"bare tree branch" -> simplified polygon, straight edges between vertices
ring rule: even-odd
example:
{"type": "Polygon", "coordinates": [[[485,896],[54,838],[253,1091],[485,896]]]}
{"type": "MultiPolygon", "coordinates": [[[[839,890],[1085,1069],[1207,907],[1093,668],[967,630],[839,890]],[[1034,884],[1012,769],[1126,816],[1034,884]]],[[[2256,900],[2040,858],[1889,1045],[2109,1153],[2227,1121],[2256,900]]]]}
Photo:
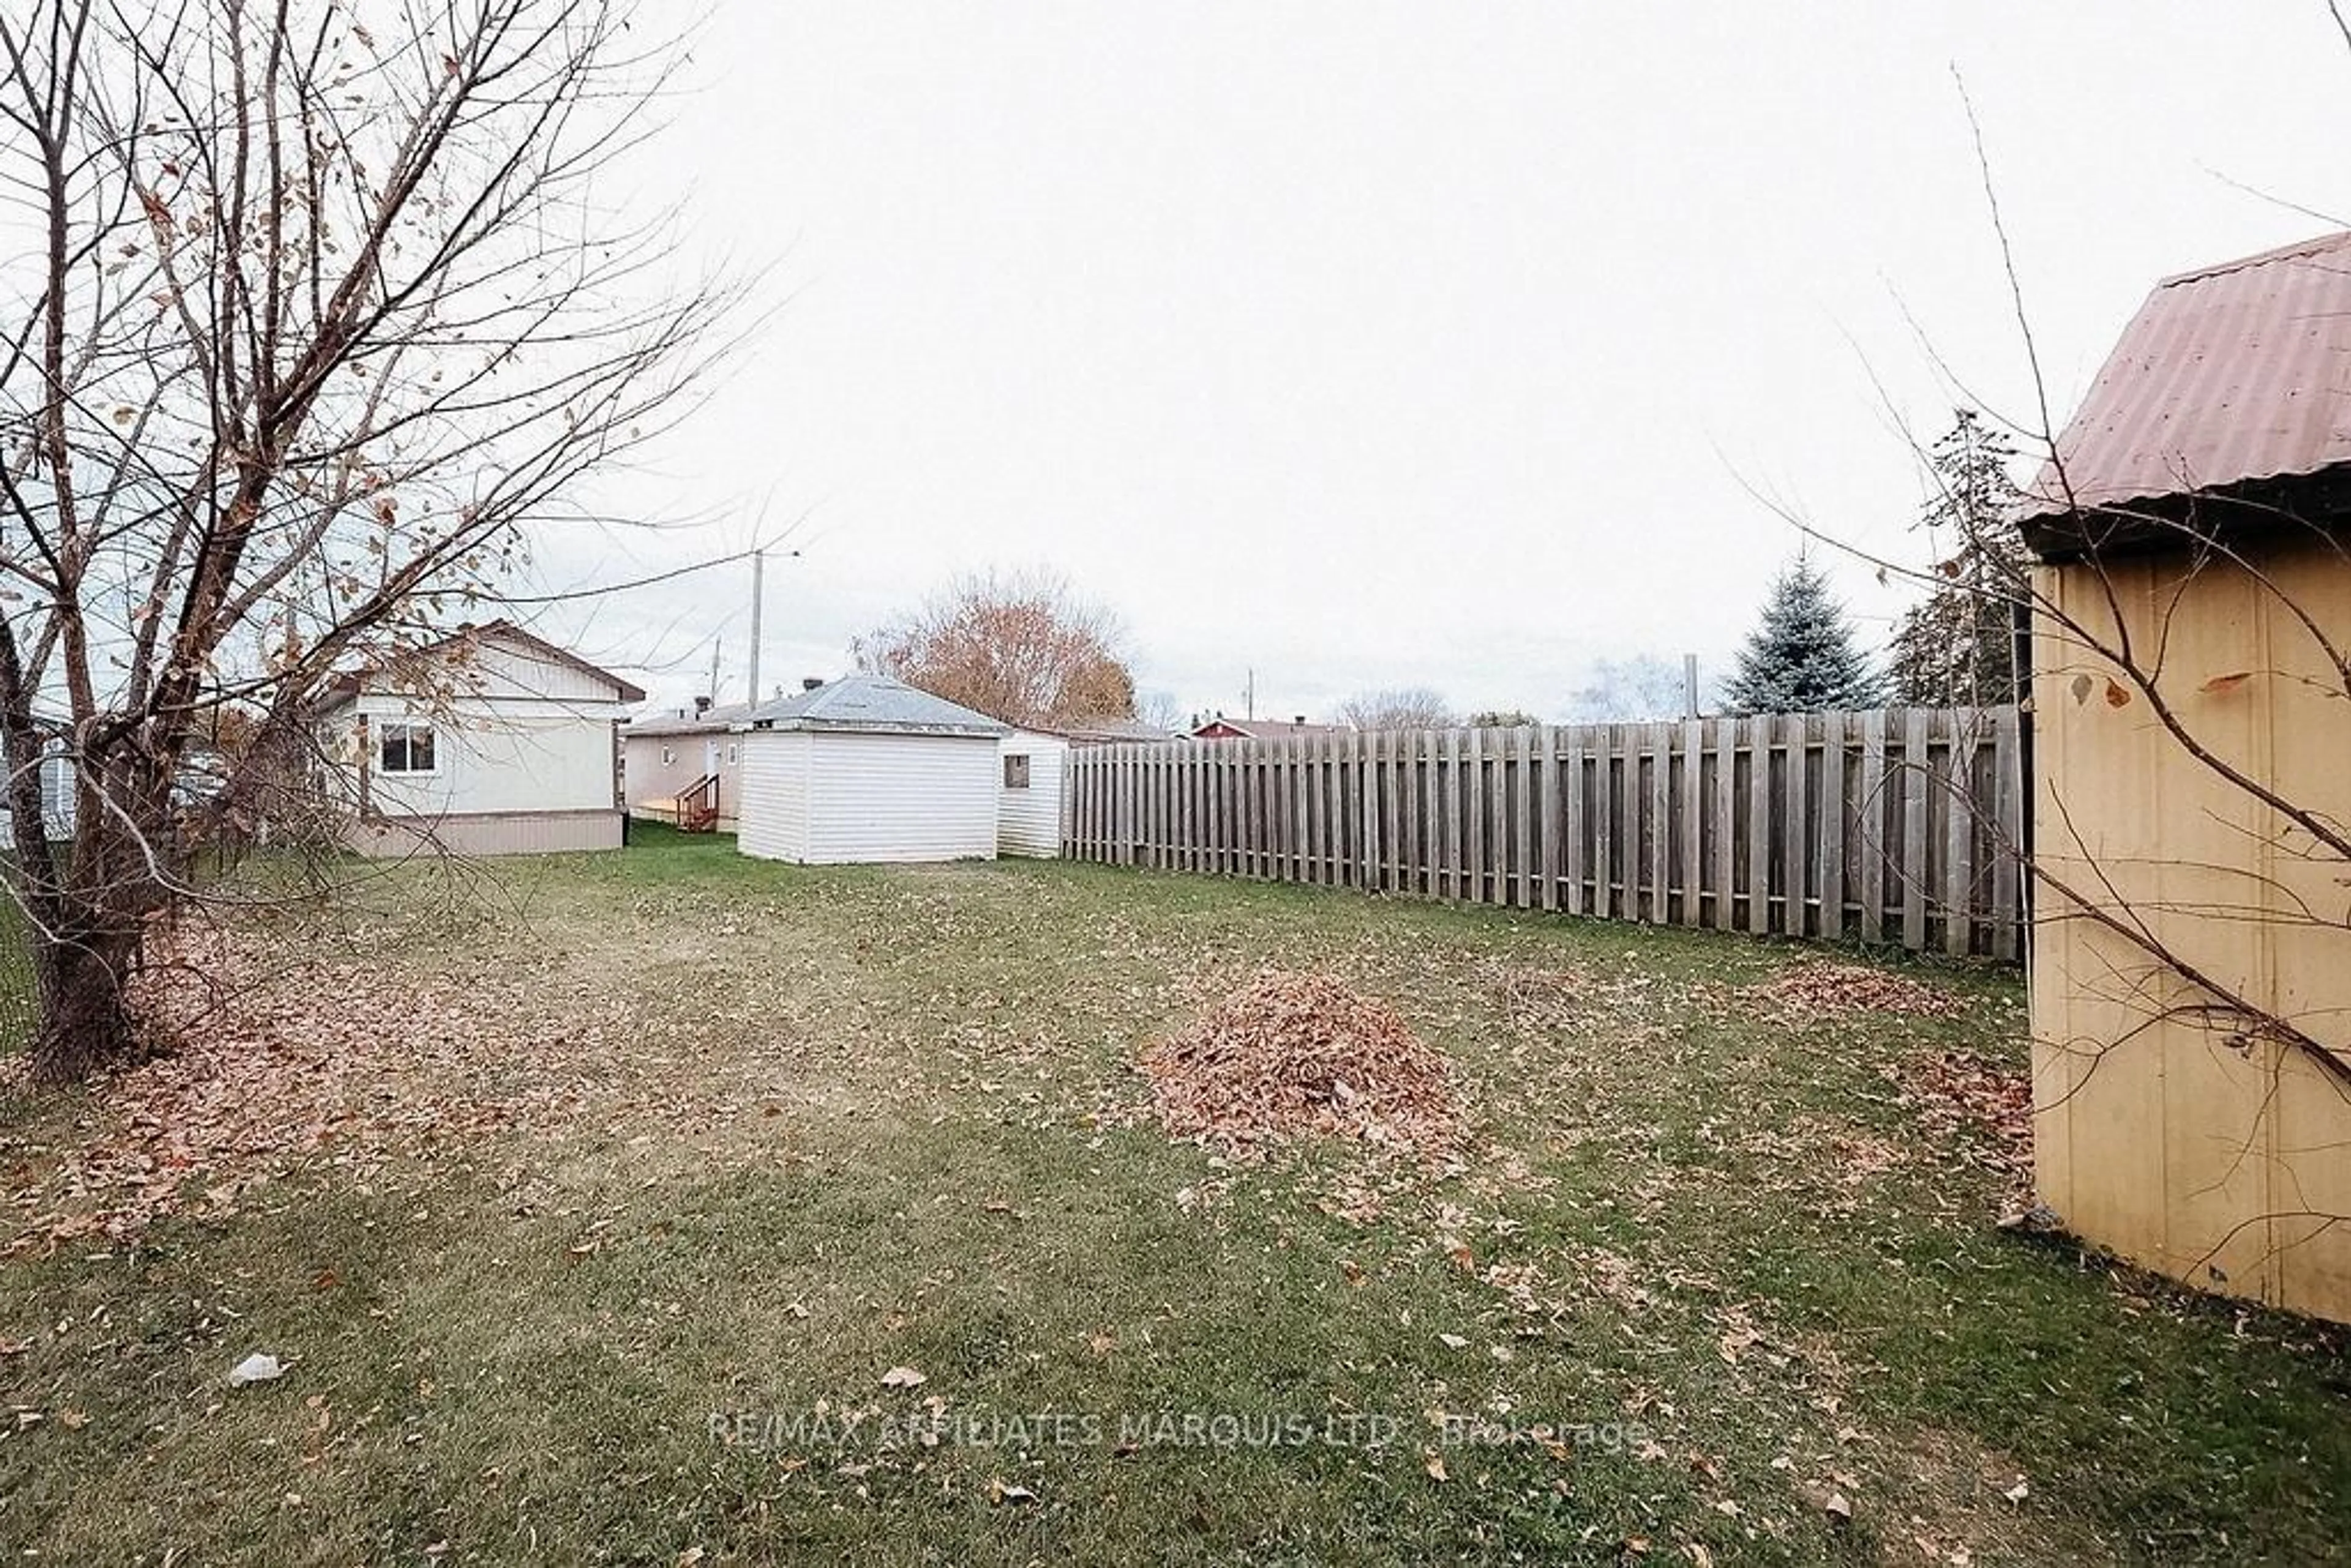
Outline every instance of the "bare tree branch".
{"type": "Polygon", "coordinates": [[[26,586],[23,608],[0,607],[0,736],[19,852],[15,891],[41,936],[38,1073],[68,1078],[134,1047],[123,991],[151,920],[208,894],[189,872],[193,847],[294,828],[317,815],[309,707],[331,675],[361,651],[416,647],[446,632],[450,613],[499,591],[532,530],[561,523],[580,482],[664,433],[693,408],[734,319],[737,287],[681,277],[666,223],[616,225],[596,198],[597,179],[648,133],[643,108],[666,89],[680,57],[623,0],[412,0],[382,39],[329,0],[42,0],[0,17],[0,200],[18,208],[41,247],[0,277],[0,579],[26,586]],[[69,860],[53,853],[39,822],[38,774],[51,755],[72,762],[78,838],[69,860]],[[208,800],[191,807],[183,779],[199,751],[218,768],[208,800]]]}

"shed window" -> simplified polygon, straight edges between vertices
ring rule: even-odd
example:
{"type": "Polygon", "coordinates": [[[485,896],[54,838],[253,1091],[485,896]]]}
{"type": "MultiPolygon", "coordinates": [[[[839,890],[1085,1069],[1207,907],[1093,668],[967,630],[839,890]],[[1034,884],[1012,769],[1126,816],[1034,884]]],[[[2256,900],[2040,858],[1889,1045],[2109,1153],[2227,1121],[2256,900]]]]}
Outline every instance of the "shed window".
{"type": "Polygon", "coordinates": [[[385,775],[431,774],[436,771],[436,750],[434,730],[429,723],[387,723],[381,727],[378,746],[379,770],[385,775]]]}
{"type": "Polygon", "coordinates": [[[728,742],[726,752],[726,764],[730,767],[737,766],[739,759],[739,743],[728,742]]]}
{"type": "Polygon", "coordinates": [[[1029,757],[1024,753],[1003,757],[1003,788],[1009,789],[1028,789],[1030,785],[1029,757]]]}

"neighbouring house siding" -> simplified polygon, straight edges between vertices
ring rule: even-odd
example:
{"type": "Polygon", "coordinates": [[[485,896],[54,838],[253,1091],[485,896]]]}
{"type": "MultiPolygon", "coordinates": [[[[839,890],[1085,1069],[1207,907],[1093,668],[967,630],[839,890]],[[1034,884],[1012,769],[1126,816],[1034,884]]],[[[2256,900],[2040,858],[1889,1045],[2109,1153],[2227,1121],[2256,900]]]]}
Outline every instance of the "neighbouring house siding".
{"type": "Polygon", "coordinates": [[[622,813],[611,808],[571,811],[491,813],[430,818],[375,817],[351,824],[345,841],[360,853],[381,858],[437,853],[468,856],[564,852],[619,849],[623,843],[622,813]]]}
{"type": "Polygon", "coordinates": [[[743,802],[737,846],[741,852],[760,858],[795,862],[807,862],[810,735],[805,732],[753,732],[741,736],[743,802]]]}
{"type": "Polygon", "coordinates": [[[363,852],[402,856],[428,847],[480,854],[617,847],[625,821],[619,782],[618,725],[627,707],[643,700],[643,691],[511,625],[502,622],[460,631],[434,647],[382,658],[337,679],[332,704],[310,716],[323,759],[321,790],[352,817],[346,841],[363,852]],[[434,765],[424,773],[383,768],[384,740],[392,726],[430,726],[434,765]]]}
{"type": "Polygon", "coordinates": [[[626,803],[632,815],[667,817],[668,812],[648,810],[648,801],[671,800],[706,773],[716,770],[719,777],[720,829],[735,831],[740,820],[744,773],[742,747],[746,735],[723,733],[651,736],[624,735],[623,777],[626,803]],[[665,765],[662,759],[664,746],[672,749],[673,760],[665,765]],[[708,765],[715,746],[716,768],[708,765]],[[731,751],[737,760],[726,760],[731,751]]]}
{"type": "Polygon", "coordinates": [[[1029,758],[1029,784],[1024,789],[1006,787],[1000,760],[998,783],[999,792],[998,852],[1005,854],[1048,857],[1059,855],[1062,833],[1063,760],[1070,745],[1062,737],[1019,731],[1001,738],[999,758],[1022,757],[1029,758]]]}
{"type": "Polygon", "coordinates": [[[531,698],[457,697],[437,711],[398,695],[368,693],[349,705],[340,717],[355,773],[360,764],[355,720],[367,719],[371,741],[385,722],[429,722],[435,736],[435,770],[428,775],[385,774],[368,757],[367,805],[372,812],[392,816],[435,816],[614,809],[611,722],[617,704],[590,705],[531,698]]]}
{"type": "Polygon", "coordinates": [[[617,706],[612,685],[579,666],[516,643],[486,638],[474,649],[460,680],[466,695],[493,702],[509,699],[549,702],[569,706],[617,706]]]}
{"type": "MultiPolygon", "coordinates": [[[[2237,1037],[2194,1016],[2199,993],[2043,885],[2037,895],[2031,959],[2037,1192],[2069,1228],[2136,1261],[2200,1286],[2351,1321],[2351,1229],[2323,1217],[2351,1214],[2351,1100],[2301,1052],[2237,1037]]],[[[2188,755],[2115,670],[2045,625],[2035,640],[2035,852],[2044,872],[2110,911],[2126,909],[2197,969],[2326,1040],[2341,1042],[2351,1010],[2351,943],[2343,927],[2342,865],[2315,853],[2269,809],[2188,755]]],[[[2139,647],[2164,646],[2159,690],[2200,742],[2283,798],[2338,821],[2351,821],[2351,716],[2317,642],[2288,605],[2335,629],[2351,625],[2351,569],[2327,540],[2312,538],[2245,549],[2274,592],[2246,572],[2172,553],[2041,570],[2040,588],[2085,625],[2112,626],[2118,614],[2139,647]]]]}
{"type": "MultiPolygon", "coordinates": [[[[70,838],[74,825],[74,793],[71,766],[63,756],[47,758],[40,765],[40,780],[47,835],[52,841],[70,838]]],[[[0,848],[13,848],[15,841],[11,814],[5,804],[0,804],[0,848]]]]}

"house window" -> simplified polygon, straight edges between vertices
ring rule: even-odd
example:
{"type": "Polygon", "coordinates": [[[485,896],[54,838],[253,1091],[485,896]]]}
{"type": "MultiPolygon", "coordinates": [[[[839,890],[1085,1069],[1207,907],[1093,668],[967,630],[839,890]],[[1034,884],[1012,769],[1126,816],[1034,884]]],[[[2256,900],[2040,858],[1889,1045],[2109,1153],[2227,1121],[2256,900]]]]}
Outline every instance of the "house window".
{"type": "Polygon", "coordinates": [[[675,751],[673,746],[665,744],[660,747],[660,758],[662,766],[665,768],[674,765],[675,758],[675,751]]]}
{"type": "Polygon", "coordinates": [[[436,771],[436,747],[434,728],[430,724],[393,722],[380,726],[378,751],[379,771],[386,775],[432,774],[436,771]]]}
{"type": "Polygon", "coordinates": [[[737,765],[739,761],[739,743],[731,742],[726,746],[726,762],[728,767],[733,767],[737,765]]]}
{"type": "Polygon", "coordinates": [[[1028,789],[1030,786],[1030,758],[1024,754],[1003,757],[1003,785],[1006,789],[1028,789]]]}

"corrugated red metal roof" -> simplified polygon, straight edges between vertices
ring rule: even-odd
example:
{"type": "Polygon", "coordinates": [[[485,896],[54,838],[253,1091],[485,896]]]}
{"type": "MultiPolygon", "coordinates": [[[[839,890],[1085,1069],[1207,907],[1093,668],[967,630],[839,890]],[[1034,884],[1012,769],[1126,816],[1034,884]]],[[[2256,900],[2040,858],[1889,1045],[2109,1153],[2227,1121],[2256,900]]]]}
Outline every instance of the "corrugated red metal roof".
{"type": "Polygon", "coordinates": [[[2130,323],[2059,441],[2064,476],[2050,464],[2028,489],[2023,520],[2066,511],[2068,493],[2082,508],[2108,507],[2257,480],[2311,474],[2351,460],[2351,231],[2177,275],[2159,283],[2130,323]]]}

